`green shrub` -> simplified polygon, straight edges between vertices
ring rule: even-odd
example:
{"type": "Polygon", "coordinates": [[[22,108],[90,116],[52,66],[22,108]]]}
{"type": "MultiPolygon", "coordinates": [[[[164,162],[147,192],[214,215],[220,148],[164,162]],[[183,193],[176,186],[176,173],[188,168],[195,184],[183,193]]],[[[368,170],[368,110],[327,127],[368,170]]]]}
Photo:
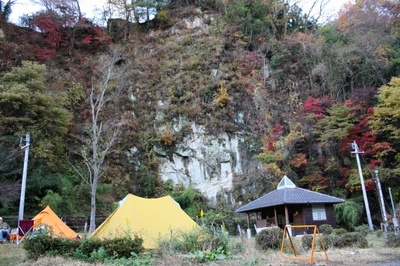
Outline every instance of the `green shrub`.
{"type": "Polygon", "coordinates": [[[53,237],[46,233],[33,236],[27,239],[24,244],[24,248],[27,253],[27,257],[30,259],[36,260],[40,257],[45,256],[54,256],[58,255],[92,263],[98,261],[103,262],[110,258],[128,258],[132,256],[132,254],[138,254],[143,251],[142,245],[143,241],[141,238],[135,237],[134,239],[128,238],[122,238],[103,240],[93,238],[80,240],[72,239],[65,239],[57,237],[53,237]]]}
{"type": "Polygon", "coordinates": [[[321,233],[325,235],[330,235],[333,231],[334,230],[332,226],[329,224],[323,224],[319,226],[319,229],[320,233],[321,233]]]}
{"type": "Polygon", "coordinates": [[[367,235],[370,231],[370,229],[368,225],[363,224],[363,225],[358,226],[354,228],[355,232],[358,232],[364,236],[368,236],[367,235]]]}
{"type": "Polygon", "coordinates": [[[313,237],[310,235],[305,234],[302,238],[302,247],[307,250],[311,248],[312,246],[312,241],[313,237]]]}
{"type": "Polygon", "coordinates": [[[51,256],[61,255],[63,256],[66,254],[72,254],[77,247],[78,249],[79,242],[72,240],[65,239],[51,236],[45,233],[42,233],[28,238],[25,242],[23,246],[27,253],[28,258],[36,260],[40,257],[48,255],[51,256]]]}
{"type": "MultiPolygon", "coordinates": [[[[321,242],[322,241],[325,248],[326,249],[327,249],[331,246],[330,241],[329,235],[322,235],[318,236],[317,234],[316,242],[315,244],[317,249],[322,249],[321,242]]],[[[304,235],[302,238],[302,247],[306,250],[307,250],[311,249],[312,245],[313,236],[311,235],[304,235]]]]}
{"type": "Polygon", "coordinates": [[[376,232],[376,236],[379,238],[381,238],[383,235],[383,231],[381,230],[377,230],[376,232]]]}
{"type": "Polygon", "coordinates": [[[152,253],[144,253],[139,255],[135,254],[131,254],[133,255],[129,258],[108,259],[105,262],[111,265],[116,266],[128,266],[126,265],[133,266],[150,266],[155,265],[154,262],[155,258],[154,258],[152,253]]]}
{"type": "Polygon", "coordinates": [[[173,24],[172,23],[170,19],[170,16],[168,12],[168,10],[164,9],[162,10],[160,10],[156,15],[156,19],[158,23],[158,26],[162,29],[164,29],[169,27],[173,24]]]}
{"type": "Polygon", "coordinates": [[[324,238],[324,242],[326,243],[327,247],[331,247],[331,246],[339,248],[349,247],[353,246],[361,248],[367,248],[368,246],[368,242],[366,238],[361,233],[357,232],[346,232],[348,233],[338,234],[332,234],[324,238]]]}
{"type": "Polygon", "coordinates": [[[128,258],[130,257],[132,253],[138,254],[142,252],[143,250],[143,246],[142,248],[143,241],[141,238],[135,237],[134,239],[128,238],[120,238],[104,240],[102,242],[102,247],[104,247],[106,253],[110,256],[116,257],[119,258],[128,258]]]}
{"type": "Polygon", "coordinates": [[[389,233],[388,232],[386,242],[386,246],[391,247],[400,247],[400,236],[399,234],[391,233],[393,232],[389,233]]]}
{"type": "Polygon", "coordinates": [[[283,234],[283,230],[279,228],[271,228],[273,229],[263,230],[257,234],[255,238],[256,244],[256,245],[260,250],[275,249],[280,249],[283,234]]]}
{"type": "Polygon", "coordinates": [[[81,240],[78,247],[71,256],[72,257],[82,261],[91,262],[93,262],[93,258],[91,256],[92,253],[97,250],[101,247],[101,240],[99,239],[93,238],[89,238],[82,241],[81,240]]]}
{"type": "Polygon", "coordinates": [[[332,247],[333,247],[332,241],[331,239],[331,235],[323,235],[322,237],[325,249],[326,250],[327,250],[332,247]]]}
{"type": "Polygon", "coordinates": [[[333,229],[332,234],[339,235],[344,234],[349,232],[345,229],[343,228],[335,228],[337,229],[333,229]]]}
{"type": "Polygon", "coordinates": [[[368,240],[364,237],[360,238],[359,238],[357,242],[357,247],[360,248],[368,248],[369,246],[368,240]]]}

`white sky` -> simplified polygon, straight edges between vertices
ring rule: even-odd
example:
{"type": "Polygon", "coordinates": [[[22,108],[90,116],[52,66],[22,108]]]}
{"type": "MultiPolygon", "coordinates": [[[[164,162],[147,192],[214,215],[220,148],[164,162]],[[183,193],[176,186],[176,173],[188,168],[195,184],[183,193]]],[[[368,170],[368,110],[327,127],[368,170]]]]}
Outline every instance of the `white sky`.
{"type": "MultiPolygon", "coordinates": [[[[12,12],[10,17],[10,21],[14,23],[18,24],[19,20],[19,16],[20,17],[25,14],[32,14],[42,9],[40,5],[33,4],[34,0],[16,0],[13,6],[12,7],[12,12]]],[[[101,9],[102,5],[107,1],[105,0],[79,0],[79,5],[80,3],[81,10],[86,16],[86,17],[90,19],[94,17],[96,7],[101,9]]]]}
{"type": "MultiPolygon", "coordinates": [[[[16,0],[14,6],[13,4],[12,13],[9,20],[17,25],[19,21],[19,17],[25,14],[31,14],[43,9],[38,5],[33,4],[33,0],[16,0]]],[[[101,8],[107,0],[80,0],[79,3],[80,3],[81,11],[86,14],[87,18],[91,19],[96,15],[95,8],[101,8]]],[[[344,3],[351,0],[316,0],[319,1],[329,1],[325,8],[324,17],[325,18],[335,17],[337,13],[344,3]]],[[[302,8],[304,12],[308,11],[311,5],[314,0],[289,0],[289,3],[293,3],[298,2],[302,8]]],[[[323,19],[318,22],[324,22],[323,19]]]]}

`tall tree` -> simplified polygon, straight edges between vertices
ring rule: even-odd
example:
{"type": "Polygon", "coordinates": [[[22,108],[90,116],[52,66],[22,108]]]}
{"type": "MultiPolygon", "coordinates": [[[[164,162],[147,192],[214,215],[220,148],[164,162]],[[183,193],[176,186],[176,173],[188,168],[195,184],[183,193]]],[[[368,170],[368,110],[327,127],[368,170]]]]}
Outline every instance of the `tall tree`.
{"type": "Polygon", "coordinates": [[[13,0],[8,0],[7,2],[1,1],[0,2],[0,14],[3,19],[7,21],[12,12],[12,8],[13,4],[17,1],[13,0]]]}
{"type": "Polygon", "coordinates": [[[101,178],[107,169],[106,160],[106,156],[110,154],[119,134],[121,126],[124,124],[124,119],[122,114],[116,110],[122,87],[121,84],[124,80],[125,66],[122,49],[119,47],[111,49],[111,53],[100,56],[94,67],[94,74],[89,95],[89,111],[89,118],[84,127],[83,135],[79,137],[80,145],[78,153],[81,157],[86,168],[87,174],[83,173],[76,168],[86,183],[90,186],[91,208],[89,233],[93,232],[96,227],[95,221],[96,213],[96,201],[97,189],[101,178]]]}
{"type": "Polygon", "coordinates": [[[383,166],[392,168],[391,175],[398,178],[400,175],[400,157],[398,153],[400,149],[400,78],[395,77],[388,83],[390,84],[380,87],[378,94],[378,104],[374,109],[374,113],[371,119],[371,128],[377,132],[380,144],[376,144],[381,146],[386,142],[391,144],[389,145],[385,144],[385,148],[378,152],[378,157],[386,164],[383,166]]]}
{"type": "Polygon", "coordinates": [[[31,150],[36,159],[48,164],[59,160],[57,153],[63,150],[63,140],[68,130],[70,123],[71,115],[64,105],[68,102],[67,95],[60,92],[52,91],[47,86],[46,80],[47,70],[45,65],[24,61],[21,67],[16,67],[10,72],[5,74],[0,80],[0,131],[9,136],[24,136],[27,132],[31,132],[32,142],[35,143],[35,148],[31,150]]]}
{"type": "MultiPolygon", "coordinates": [[[[69,97],[67,92],[55,87],[47,78],[49,73],[45,65],[38,64],[33,62],[23,61],[22,66],[13,68],[10,72],[5,74],[0,80],[0,120],[1,144],[0,161],[4,161],[0,165],[0,182],[2,186],[2,190],[0,200],[6,209],[6,204],[10,210],[17,204],[14,198],[20,188],[19,184],[21,176],[23,154],[18,146],[20,137],[25,136],[26,132],[31,132],[31,139],[32,147],[30,151],[29,176],[40,166],[43,170],[39,180],[45,191],[48,187],[45,181],[47,173],[58,171],[65,165],[65,158],[66,148],[65,143],[72,115],[68,108],[69,97]],[[1,198],[7,196],[5,200],[1,198]]],[[[36,200],[42,196],[34,190],[37,195],[27,198],[26,206],[37,204],[36,200]]],[[[33,179],[29,178],[27,184],[27,192],[33,179]]]]}

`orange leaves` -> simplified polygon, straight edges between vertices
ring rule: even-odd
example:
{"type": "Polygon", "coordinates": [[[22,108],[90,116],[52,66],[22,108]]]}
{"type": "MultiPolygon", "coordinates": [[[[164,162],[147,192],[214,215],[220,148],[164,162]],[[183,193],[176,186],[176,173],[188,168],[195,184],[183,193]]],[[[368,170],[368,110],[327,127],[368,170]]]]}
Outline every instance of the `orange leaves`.
{"type": "Polygon", "coordinates": [[[294,155],[293,159],[290,161],[290,165],[296,168],[301,168],[299,167],[303,166],[307,165],[307,158],[306,154],[302,153],[300,153],[295,155],[294,155]]]}
{"type": "Polygon", "coordinates": [[[225,86],[221,85],[220,86],[218,90],[218,93],[215,94],[215,98],[216,97],[213,102],[215,104],[219,106],[220,107],[224,107],[228,104],[229,100],[229,95],[225,86]]]}

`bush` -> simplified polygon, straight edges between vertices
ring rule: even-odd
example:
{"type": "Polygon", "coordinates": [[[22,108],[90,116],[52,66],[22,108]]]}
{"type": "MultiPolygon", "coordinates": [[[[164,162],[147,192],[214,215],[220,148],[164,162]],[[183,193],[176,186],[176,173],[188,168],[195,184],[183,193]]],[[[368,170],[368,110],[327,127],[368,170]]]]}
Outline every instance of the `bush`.
{"type": "Polygon", "coordinates": [[[257,247],[262,250],[273,249],[278,249],[281,247],[281,243],[283,234],[283,230],[279,228],[271,228],[273,229],[263,230],[257,234],[255,238],[256,244],[257,247]]]}
{"type": "Polygon", "coordinates": [[[333,231],[334,230],[332,226],[329,224],[323,224],[319,226],[319,229],[320,233],[321,233],[325,235],[330,235],[333,231]]]}
{"type": "Polygon", "coordinates": [[[383,235],[383,231],[381,230],[377,230],[376,232],[376,236],[379,238],[381,238],[383,235]]]}
{"type": "Polygon", "coordinates": [[[26,250],[28,258],[36,260],[40,257],[48,255],[54,256],[59,255],[69,254],[73,253],[78,246],[80,244],[76,241],[68,240],[60,238],[54,238],[50,236],[45,233],[41,234],[38,234],[34,236],[28,238],[24,243],[23,248],[26,250]]]}
{"type": "Polygon", "coordinates": [[[333,246],[331,238],[331,235],[323,235],[322,237],[324,244],[325,249],[327,250],[333,246]]]}
{"type": "Polygon", "coordinates": [[[135,237],[134,239],[128,238],[119,238],[106,240],[102,240],[93,238],[80,240],[72,239],[65,239],[57,237],[53,237],[49,234],[43,233],[27,239],[24,244],[24,249],[26,250],[28,258],[35,260],[43,256],[54,256],[59,255],[87,262],[93,262],[100,261],[102,262],[110,258],[128,258],[132,256],[132,254],[138,254],[143,251],[142,245],[143,241],[141,238],[135,237]]]}
{"type": "Polygon", "coordinates": [[[367,248],[368,246],[368,242],[366,238],[361,233],[357,232],[346,232],[348,233],[338,234],[334,234],[327,236],[324,239],[327,246],[327,247],[331,247],[331,246],[335,247],[340,248],[355,246],[361,248],[367,248]]]}
{"type": "Polygon", "coordinates": [[[302,238],[302,247],[307,250],[311,248],[312,246],[312,241],[313,237],[310,235],[305,234],[302,238]]]}
{"type": "Polygon", "coordinates": [[[358,226],[354,228],[355,232],[358,232],[364,236],[368,236],[367,235],[370,231],[370,229],[368,225],[363,224],[363,225],[358,226]]]}
{"type": "Polygon", "coordinates": [[[343,228],[336,228],[338,229],[333,229],[332,234],[339,235],[344,234],[349,232],[345,229],[343,228]]]}
{"type": "Polygon", "coordinates": [[[392,233],[388,233],[387,236],[386,242],[386,246],[391,247],[400,247],[400,235],[395,235],[397,234],[390,232],[392,233]]]}
{"type": "MultiPolygon", "coordinates": [[[[317,234],[316,242],[315,244],[317,249],[322,249],[320,241],[322,240],[325,249],[327,249],[331,246],[330,241],[330,237],[329,239],[328,235],[322,235],[318,236],[317,234]],[[320,238],[318,237],[321,237],[321,240],[320,238]]],[[[311,235],[304,235],[302,238],[302,247],[306,250],[307,250],[311,249],[312,245],[313,236],[311,235]]]]}

